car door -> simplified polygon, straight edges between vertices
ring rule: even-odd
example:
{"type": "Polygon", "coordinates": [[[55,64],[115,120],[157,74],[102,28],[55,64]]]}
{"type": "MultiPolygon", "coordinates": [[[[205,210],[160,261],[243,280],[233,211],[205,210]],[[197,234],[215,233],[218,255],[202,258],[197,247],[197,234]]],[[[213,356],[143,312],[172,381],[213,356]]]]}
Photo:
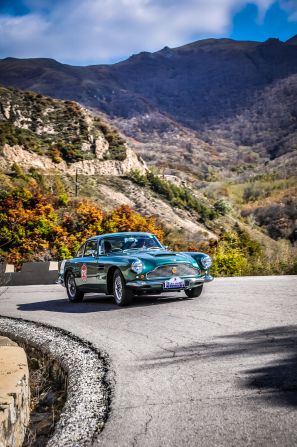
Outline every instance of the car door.
{"type": "MultiPolygon", "coordinates": [[[[106,251],[106,241],[108,241],[108,238],[103,238],[99,240],[98,253],[99,254],[98,261],[98,280],[97,285],[98,283],[99,290],[105,293],[107,292],[107,275],[109,267],[114,264],[112,257],[110,255],[110,251],[106,251]]],[[[111,244],[109,248],[112,248],[111,244]]]]}
{"type": "Polygon", "coordinates": [[[75,257],[71,262],[71,269],[75,277],[76,285],[80,288],[84,283],[81,279],[81,268],[84,261],[84,257],[83,259],[85,247],[85,243],[81,245],[81,246],[77,252],[75,257]]]}
{"type": "Polygon", "coordinates": [[[80,285],[83,290],[88,290],[92,291],[94,290],[98,290],[98,240],[96,239],[90,239],[85,244],[83,258],[81,259],[80,274],[80,285]]]}

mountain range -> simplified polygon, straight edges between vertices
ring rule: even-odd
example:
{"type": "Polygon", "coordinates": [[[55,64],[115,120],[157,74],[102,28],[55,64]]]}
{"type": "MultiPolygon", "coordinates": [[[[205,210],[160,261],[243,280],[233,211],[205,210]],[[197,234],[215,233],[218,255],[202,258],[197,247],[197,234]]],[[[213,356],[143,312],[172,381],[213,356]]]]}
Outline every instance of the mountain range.
{"type": "Polygon", "coordinates": [[[263,163],[268,168],[283,170],[285,175],[297,167],[297,35],[286,42],[271,38],[264,42],[238,41],[227,39],[206,39],[176,48],[166,47],[154,53],[142,52],[124,61],[110,65],[96,65],[84,67],[65,65],[51,59],[23,59],[7,58],[0,61],[0,84],[40,93],[51,97],[77,101],[97,113],[105,115],[128,137],[135,150],[150,164],[163,165],[175,172],[187,172],[199,178],[208,178],[211,170],[235,171],[242,168],[255,171],[262,169],[263,163]]]}
{"type": "Polygon", "coordinates": [[[83,176],[79,193],[113,205],[127,203],[145,215],[157,212],[160,220],[180,231],[194,234],[196,238],[210,237],[240,220],[255,234],[259,230],[273,239],[286,239],[296,245],[297,194],[296,185],[297,159],[297,36],[285,42],[270,38],[265,42],[240,42],[227,39],[207,39],[173,49],[166,47],[155,53],[143,52],[117,64],[82,67],[66,65],[50,59],[23,59],[7,58],[0,61],[0,84],[8,88],[0,89],[0,159],[5,177],[4,188],[10,181],[12,161],[28,169],[31,165],[49,172],[59,172],[69,191],[74,191],[75,173],[78,169],[83,176]],[[160,171],[149,178],[139,176],[145,166],[131,148],[141,155],[148,165],[155,165],[160,171]],[[225,216],[223,222],[217,217],[209,223],[209,214],[225,216]]]}

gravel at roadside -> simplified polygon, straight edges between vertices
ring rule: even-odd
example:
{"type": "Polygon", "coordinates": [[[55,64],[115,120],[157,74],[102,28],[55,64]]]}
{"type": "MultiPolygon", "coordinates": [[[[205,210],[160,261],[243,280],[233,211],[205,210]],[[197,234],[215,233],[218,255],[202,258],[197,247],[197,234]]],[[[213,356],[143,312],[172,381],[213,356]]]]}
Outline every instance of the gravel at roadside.
{"type": "Polygon", "coordinates": [[[57,361],[68,376],[67,399],[61,416],[56,425],[54,433],[47,443],[48,447],[62,447],[86,446],[91,445],[93,439],[102,429],[108,413],[109,399],[109,386],[106,380],[107,368],[107,358],[99,353],[90,343],[72,335],[69,332],[42,324],[19,319],[0,317],[0,333],[20,342],[31,345],[57,361]]]}

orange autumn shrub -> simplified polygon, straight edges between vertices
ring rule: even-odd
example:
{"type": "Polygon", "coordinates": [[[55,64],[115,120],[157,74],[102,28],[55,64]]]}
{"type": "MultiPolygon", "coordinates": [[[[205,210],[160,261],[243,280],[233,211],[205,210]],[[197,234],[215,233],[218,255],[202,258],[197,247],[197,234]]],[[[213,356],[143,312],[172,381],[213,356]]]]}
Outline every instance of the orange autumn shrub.
{"type": "Polygon", "coordinates": [[[144,217],[125,205],[121,206],[106,214],[94,203],[87,201],[73,201],[62,207],[58,203],[56,197],[41,193],[36,183],[28,188],[16,188],[12,191],[0,193],[0,260],[16,264],[33,260],[63,259],[73,256],[82,242],[89,237],[109,232],[124,231],[146,231],[154,233],[161,241],[164,236],[163,230],[158,226],[154,217],[144,217]]]}
{"type": "Polygon", "coordinates": [[[113,210],[109,215],[104,218],[103,226],[106,233],[130,231],[150,232],[157,236],[160,241],[163,241],[164,237],[164,232],[161,227],[156,224],[156,220],[153,216],[147,217],[142,216],[136,212],[131,209],[128,205],[123,205],[113,210]]]}
{"type": "Polygon", "coordinates": [[[34,193],[27,189],[16,189],[9,193],[1,193],[0,202],[0,224],[1,228],[0,241],[0,254],[9,262],[20,263],[18,262],[46,257],[48,252],[52,233],[57,223],[57,216],[52,204],[42,195],[38,192],[34,193]]]}

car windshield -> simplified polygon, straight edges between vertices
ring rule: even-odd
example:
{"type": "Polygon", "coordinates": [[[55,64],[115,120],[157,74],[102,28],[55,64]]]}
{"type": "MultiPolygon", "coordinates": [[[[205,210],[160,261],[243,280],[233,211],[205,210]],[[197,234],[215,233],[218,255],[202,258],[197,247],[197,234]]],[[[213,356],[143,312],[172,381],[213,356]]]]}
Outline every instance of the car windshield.
{"type": "Polygon", "coordinates": [[[145,250],[162,249],[163,247],[155,236],[151,235],[140,235],[134,234],[130,236],[121,236],[107,237],[102,240],[100,246],[100,254],[106,254],[112,252],[122,251],[129,250],[145,250]]]}

